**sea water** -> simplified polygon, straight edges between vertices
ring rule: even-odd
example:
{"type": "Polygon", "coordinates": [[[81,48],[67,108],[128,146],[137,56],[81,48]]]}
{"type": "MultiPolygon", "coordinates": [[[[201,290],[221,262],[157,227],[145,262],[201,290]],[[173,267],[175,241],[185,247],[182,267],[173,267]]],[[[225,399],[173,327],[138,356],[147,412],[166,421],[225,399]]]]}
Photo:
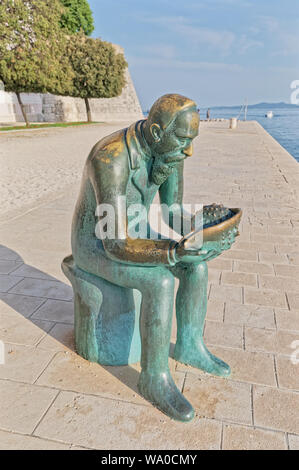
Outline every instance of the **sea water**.
{"type": "MultiPolygon", "coordinates": [[[[270,106],[249,106],[247,113],[247,120],[257,120],[269,134],[274,138],[299,162],[299,106],[289,107],[280,105],[277,107],[269,105],[270,106]],[[265,117],[266,113],[272,110],[274,115],[273,118],[269,118],[265,117]]],[[[235,107],[214,107],[210,109],[210,119],[221,118],[229,119],[232,117],[238,117],[241,109],[240,105],[235,107]]],[[[201,108],[200,113],[201,119],[205,119],[207,108],[201,108]]],[[[243,111],[239,118],[240,120],[244,120],[244,113],[243,111]]]]}

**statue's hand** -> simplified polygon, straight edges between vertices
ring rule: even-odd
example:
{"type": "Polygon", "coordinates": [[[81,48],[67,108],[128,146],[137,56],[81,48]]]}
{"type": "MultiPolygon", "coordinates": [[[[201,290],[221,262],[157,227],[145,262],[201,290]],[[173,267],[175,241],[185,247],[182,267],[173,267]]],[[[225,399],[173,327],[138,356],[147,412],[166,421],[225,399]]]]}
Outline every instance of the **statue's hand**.
{"type": "Polygon", "coordinates": [[[215,258],[220,255],[224,251],[230,249],[235,240],[235,237],[238,235],[237,231],[233,231],[221,241],[208,241],[204,242],[201,248],[197,250],[186,249],[184,245],[185,241],[183,240],[178,243],[176,247],[175,254],[176,258],[180,263],[180,261],[188,263],[199,263],[203,261],[207,262],[215,258]]]}
{"type": "Polygon", "coordinates": [[[200,249],[196,250],[192,250],[184,248],[184,243],[179,242],[176,248],[175,252],[175,256],[178,262],[193,263],[199,263],[204,261],[208,261],[213,258],[219,255],[221,251],[219,252],[216,247],[206,247],[203,245],[200,249]]]}

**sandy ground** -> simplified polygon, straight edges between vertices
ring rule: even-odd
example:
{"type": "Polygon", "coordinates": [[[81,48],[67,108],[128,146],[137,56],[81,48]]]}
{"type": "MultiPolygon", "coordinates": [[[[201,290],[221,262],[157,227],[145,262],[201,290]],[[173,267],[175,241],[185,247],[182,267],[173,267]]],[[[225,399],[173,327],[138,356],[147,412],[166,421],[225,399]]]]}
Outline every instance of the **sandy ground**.
{"type": "Polygon", "coordinates": [[[89,126],[62,128],[53,128],[37,130],[3,132],[0,136],[0,177],[1,181],[0,192],[1,205],[0,209],[1,219],[20,213],[20,209],[27,210],[43,201],[54,194],[58,194],[68,186],[80,181],[83,166],[89,152],[94,144],[104,136],[126,126],[131,123],[121,123],[117,124],[97,124],[89,126]]]}

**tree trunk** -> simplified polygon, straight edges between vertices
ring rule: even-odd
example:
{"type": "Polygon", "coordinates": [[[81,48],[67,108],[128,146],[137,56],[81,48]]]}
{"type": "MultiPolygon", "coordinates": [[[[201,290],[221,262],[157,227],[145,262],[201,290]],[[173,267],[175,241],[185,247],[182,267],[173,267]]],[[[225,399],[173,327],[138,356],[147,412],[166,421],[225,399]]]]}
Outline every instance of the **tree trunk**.
{"type": "Polygon", "coordinates": [[[84,98],[86,107],[87,116],[87,120],[88,122],[92,122],[91,113],[90,105],[89,102],[88,98],[84,98]]]}
{"type": "Polygon", "coordinates": [[[21,97],[19,92],[16,92],[16,94],[21,110],[24,120],[26,124],[26,127],[29,127],[29,123],[25,109],[25,107],[23,103],[22,102],[21,97]]]}

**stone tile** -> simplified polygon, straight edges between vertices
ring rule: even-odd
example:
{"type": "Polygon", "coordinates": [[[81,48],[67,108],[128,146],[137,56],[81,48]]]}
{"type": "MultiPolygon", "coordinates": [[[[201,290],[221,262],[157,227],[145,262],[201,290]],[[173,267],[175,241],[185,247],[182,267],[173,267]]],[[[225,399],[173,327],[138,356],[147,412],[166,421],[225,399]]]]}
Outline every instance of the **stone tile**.
{"type": "Polygon", "coordinates": [[[286,298],[284,292],[279,292],[271,290],[257,289],[246,287],[244,289],[244,304],[252,304],[266,306],[282,308],[288,308],[286,298]]]}
{"type": "Polygon", "coordinates": [[[6,292],[8,291],[14,286],[20,282],[20,277],[16,277],[12,275],[0,275],[0,292],[6,292]]]}
{"type": "Polygon", "coordinates": [[[234,261],[234,271],[253,273],[262,274],[274,274],[273,264],[266,264],[258,262],[236,261],[238,260],[234,261]]]}
{"type": "Polygon", "coordinates": [[[257,287],[257,275],[253,273],[231,272],[223,272],[222,275],[221,280],[221,284],[227,284],[243,286],[244,285],[255,287],[257,287]]]}
{"type": "MultiPolygon", "coordinates": [[[[229,379],[230,380],[259,384],[264,385],[276,386],[274,367],[274,360],[273,355],[263,353],[251,352],[238,349],[234,349],[211,346],[209,349],[212,353],[230,365],[231,369],[231,375],[229,379]]],[[[203,371],[177,362],[177,371],[186,372],[203,376],[207,376],[203,371]]]]}
{"type": "Polygon", "coordinates": [[[284,433],[269,431],[252,427],[247,427],[228,424],[224,424],[223,433],[223,444],[222,449],[225,450],[288,450],[284,433]]]}
{"type": "Polygon", "coordinates": [[[223,271],[232,271],[232,269],[233,261],[231,260],[222,258],[221,255],[220,256],[210,261],[209,260],[208,266],[209,268],[216,269],[223,271]]]}
{"type": "Polygon", "coordinates": [[[243,348],[243,328],[240,326],[224,324],[219,322],[211,321],[206,321],[204,333],[204,337],[207,344],[221,346],[226,346],[234,348],[243,348]]]}
{"type": "Polygon", "coordinates": [[[299,253],[291,253],[289,254],[288,255],[288,259],[290,264],[293,265],[299,265],[299,253]]]}
{"type": "Polygon", "coordinates": [[[0,274],[9,274],[15,270],[22,264],[20,261],[8,260],[1,260],[0,258],[0,274]]]}
{"type": "MultiPolygon", "coordinates": [[[[54,387],[59,389],[73,391],[85,394],[99,395],[102,397],[142,404],[148,406],[148,402],[143,399],[139,394],[137,388],[137,383],[139,378],[140,368],[139,363],[130,366],[114,367],[103,366],[85,360],[75,353],[65,352],[61,352],[56,355],[54,359],[39,378],[37,384],[49,387],[54,387]]],[[[185,377],[182,373],[175,372],[176,362],[170,358],[170,368],[173,377],[179,389],[182,389],[185,377]]]]}
{"type": "Polygon", "coordinates": [[[19,314],[27,318],[40,306],[45,302],[45,299],[41,298],[6,293],[2,293],[0,296],[0,313],[19,316],[19,314]]]}
{"type": "Polygon", "coordinates": [[[210,296],[209,294],[209,300],[215,300],[224,301],[222,302],[230,301],[242,303],[242,289],[241,287],[233,286],[226,286],[220,285],[220,286],[213,284],[211,286],[210,296]]]}
{"type": "Polygon", "coordinates": [[[4,430],[17,432],[31,434],[57,394],[57,391],[34,386],[22,383],[13,382],[6,380],[0,380],[0,393],[1,397],[0,406],[0,428],[4,430]]]}
{"type": "Polygon", "coordinates": [[[289,261],[286,255],[284,254],[276,254],[265,252],[259,252],[259,261],[263,263],[282,264],[289,264],[289,261]]]}
{"type": "Polygon", "coordinates": [[[255,305],[242,305],[235,303],[231,302],[227,302],[225,308],[225,312],[224,319],[225,323],[240,325],[244,325],[256,327],[261,328],[276,328],[274,316],[274,310],[270,307],[266,307],[255,305]]]}
{"type": "Polygon", "coordinates": [[[293,435],[288,435],[289,445],[290,450],[299,450],[299,436],[293,435]]]}
{"type": "Polygon", "coordinates": [[[184,394],[196,409],[198,414],[203,417],[222,420],[228,420],[242,424],[251,424],[252,420],[251,411],[251,396],[249,384],[234,382],[230,380],[217,377],[206,376],[200,376],[191,374],[187,374],[184,390],[184,394]]]}
{"type": "Polygon", "coordinates": [[[53,352],[38,350],[33,347],[23,346],[6,343],[5,346],[5,363],[0,368],[0,379],[6,379],[29,383],[33,383],[48,365],[54,354],[53,352]]]}
{"type": "Polygon", "coordinates": [[[278,291],[286,292],[287,290],[290,291],[299,291],[299,278],[289,278],[278,276],[273,276],[261,275],[260,277],[259,275],[260,287],[263,289],[270,289],[278,291]]]}
{"type": "Polygon", "coordinates": [[[285,388],[294,390],[299,391],[299,335],[298,337],[298,342],[297,348],[298,352],[296,356],[298,363],[297,364],[293,364],[290,357],[278,356],[276,359],[276,363],[278,382],[280,388],[285,388]]]}
{"type": "Polygon", "coordinates": [[[275,248],[276,248],[277,253],[283,253],[288,254],[293,251],[297,250],[298,252],[299,247],[298,242],[294,242],[296,243],[280,244],[276,244],[275,248]]]}
{"type": "Polygon", "coordinates": [[[26,264],[22,264],[20,267],[13,272],[14,276],[18,276],[25,277],[40,279],[49,280],[55,280],[53,277],[48,274],[43,272],[32,266],[26,264]]]}
{"type": "Polygon", "coordinates": [[[50,330],[53,324],[43,321],[37,320],[34,322],[21,316],[5,314],[0,314],[0,338],[6,343],[12,343],[17,344],[30,345],[34,346],[44,336],[46,332],[50,330]]]}
{"type": "Polygon", "coordinates": [[[245,330],[245,348],[246,350],[267,352],[277,354],[292,355],[292,350],[291,345],[294,340],[299,340],[299,334],[297,334],[282,330],[275,331],[266,329],[252,328],[247,327],[245,330]]]}
{"type": "Polygon", "coordinates": [[[22,258],[14,251],[3,245],[0,245],[0,259],[3,260],[7,260],[23,262],[22,258]]]}
{"type": "Polygon", "coordinates": [[[58,442],[50,441],[35,437],[7,432],[0,430],[0,450],[68,450],[70,447],[70,445],[66,445],[58,442]]]}
{"type": "Polygon", "coordinates": [[[186,424],[171,420],[153,407],[144,406],[91,396],[78,394],[70,392],[61,392],[48,412],[37,428],[34,434],[43,438],[54,439],[95,449],[113,450],[118,449],[124,450],[129,449],[173,449],[177,450],[186,449],[218,449],[220,444],[221,424],[211,420],[195,418],[191,423],[186,424]]]}
{"type": "Polygon", "coordinates": [[[223,321],[224,307],[224,302],[216,300],[209,300],[208,303],[207,310],[207,314],[206,318],[209,320],[213,320],[215,321],[222,322],[223,321]]]}
{"type": "Polygon", "coordinates": [[[268,387],[254,386],[253,395],[254,425],[295,434],[299,434],[299,422],[298,418],[299,400],[299,395],[298,393],[281,390],[268,387]]]}
{"type": "MultiPolygon", "coordinates": [[[[74,326],[70,324],[56,324],[44,338],[38,343],[37,348],[40,349],[44,349],[52,351],[56,351],[73,350],[75,349],[74,342],[74,326]]],[[[40,321],[39,319],[35,321],[40,321]]]]}
{"type": "Polygon", "coordinates": [[[208,272],[208,278],[209,282],[213,282],[215,284],[219,284],[220,280],[220,277],[221,271],[214,269],[209,269],[208,272]]]}
{"type": "Polygon", "coordinates": [[[32,318],[36,318],[50,321],[55,322],[67,323],[74,324],[74,307],[73,302],[62,301],[56,300],[48,300],[33,314],[32,318]]]}
{"type": "Polygon", "coordinates": [[[294,330],[299,332],[299,310],[289,310],[291,311],[284,309],[275,309],[275,314],[277,326],[278,329],[286,330],[290,330],[290,331],[294,330]]]}
{"type": "Polygon", "coordinates": [[[268,226],[269,233],[276,233],[279,235],[285,235],[287,236],[292,234],[291,229],[292,228],[285,225],[286,226],[279,226],[279,224],[276,225],[273,224],[269,225],[268,226]]]}
{"type": "Polygon", "coordinates": [[[297,293],[287,292],[287,296],[290,308],[291,309],[298,309],[299,311],[299,293],[297,293]]]}
{"type": "MultiPolygon", "coordinates": [[[[257,234],[254,232],[251,234],[251,238],[253,242],[266,243],[270,242],[275,244],[277,243],[281,243],[283,244],[289,241],[290,237],[284,235],[280,235],[266,234],[265,235],[261,234],[257,234]]],[[[263,251],[265,250],[260,250],[263,251]]]]}
{"type": "Polygon", "coordinates": [[[258,257],[257,252],[249,250],[248,251],[242,250],[236,250],[232,249],[224,252],[222,255],[224,258],[236,260],[256,261],[258,260],[258,257]]]}
{"type": "Polygon", "coordinates": [[[251,251],[259,252],[260,251],[272,253],[275,253],[275,250],[274,243],[267,242],[263,243],[259,242],[252,242],[254,241],[246,242],[240,241],[236,247],[238,250],[251,251]]]}
{"type": "Polygon", "coordinates": [[[293,265],[285,265],[275,264],[274,267],[275,272],[277,276],[284,276],[288,277],[295,278],[299,279],[299,266],[293,265]]]}
{"type": "Polygon", "coordinates": [[[11,293],[15,293],[20,294],[59,300],[72,300],[73,296],[72,289],[71,287],[58,281],[52,281],[41,279],[25,278],[14,288],[10,290],[11,293]]]}

